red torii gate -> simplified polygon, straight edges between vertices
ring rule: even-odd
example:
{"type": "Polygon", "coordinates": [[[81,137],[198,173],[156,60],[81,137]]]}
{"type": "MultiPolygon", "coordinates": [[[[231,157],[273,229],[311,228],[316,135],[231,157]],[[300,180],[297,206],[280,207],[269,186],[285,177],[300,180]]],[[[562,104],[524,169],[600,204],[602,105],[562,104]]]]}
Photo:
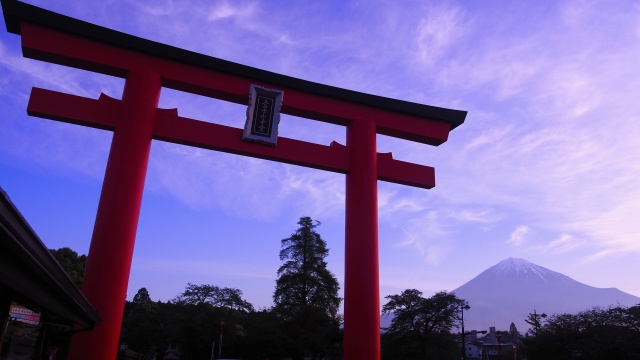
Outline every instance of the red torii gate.
{"type": "Polygon", "coordinates": [[[377,192],[377,180],[424,188],[435,187],[434,168],[396,160],[389,154],[376,153],[376,133],[437,146],[446,141],[451,130],[464,122],[466,112],[406,102],[347,90],[302,80],[234,63],[154,42],[98,26],[13,0],[1,0],[8,31],[22,36],[22,53],[27,57],[119,77],[126,79],[121,101],[102,94],[97,100],[36,88],[32,90],[27,110],[30,115],[107,130],[114,132],[94,228],[82,291],[99,311],[105,322],[89,332],[76,334],[72,340],[70,359],[113,360],[116,355],[150,148],[153,139],[287,163],[346,174],[346,206],[344,308],[344,359],[380,359],[380,349],[377,192]],[[284,91],[286,95],[281,111],[288,114],[344,126],[347,130],[346,146],[335,143],[326,146],[280,137],[275,147],[242,141],[242,129],[180,117],[176,110],[157,109],[161,87],[169,88],[246,105],[250,84],[284,91]]]}

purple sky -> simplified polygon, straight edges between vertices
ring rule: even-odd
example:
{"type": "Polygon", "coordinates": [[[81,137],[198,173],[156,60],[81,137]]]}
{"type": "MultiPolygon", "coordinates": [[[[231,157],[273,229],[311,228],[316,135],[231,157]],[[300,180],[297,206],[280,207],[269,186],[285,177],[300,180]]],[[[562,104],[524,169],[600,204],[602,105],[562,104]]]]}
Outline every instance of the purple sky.
{"type": "MultiPolygon", "coordinates": [[[[258,1],[150,1],[118,0],[90,2],[64,0],[26,2],[113,29],[239,63],[316,82],[418,103],[469,111],[466,122],[451,133],[448,143],[434,147],[378,136],[378,152],[392,151],[397,159],[436,167],[437,187],[429,191],[379,182],[381,297],[414,287],[429,295],[440,290],[452,290],[507,257],[520,257],[596,287],[615,287],[640,297],[640,220],[640,70],[640,3],[599,1],[537,2],[485,1],[328,1],[324,2],[258,1]]],[[[237,287],[256,308],[271,306],[281,240],[295,231],[300,216],[309,216],[322,222],[318,230],[330,247],[329,268],[342,281],[344,274],[344,175],[158,142],[153,143],[128,294],[131,299],[138,289],[145,286],[154,300],[169,300],[183,291],[187,282],[237,287]]],[[[18,36],[6,32],[3,18],[0,44],[0,184],[49,248],[69,247],[81,253],[87,253],[112,133],[27,116],[25,108],[32,85],[94,98],[101,93],[120,99],[123,80],[22,58],[18,36]]],[[[244,125],[246,107],[163,89],[160,108],[178,108],[180,115],[237,127],[244,125]]],[[[284,115],[280,127],[280,135],[327,145],[334,140],[344,144],[345,128],[284,115]]]]}

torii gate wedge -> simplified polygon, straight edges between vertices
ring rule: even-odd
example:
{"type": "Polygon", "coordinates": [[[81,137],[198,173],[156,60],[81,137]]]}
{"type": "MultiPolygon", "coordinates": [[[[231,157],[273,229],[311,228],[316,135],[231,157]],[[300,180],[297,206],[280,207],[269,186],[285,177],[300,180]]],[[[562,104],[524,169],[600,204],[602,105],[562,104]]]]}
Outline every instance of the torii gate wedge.
{"type": "Polygon", "coordinates": [[[377,180],[424,188],[435,187],[434,169],[430,167],[395,160],[390,154],[376,153],[376,133],[432,145],[439,145],[447,140],[449,132],[464,121],[467,112],[422,105],[366,94],[306,81],[206,56],[111,30],[13,0],[1,0],[8,31],[22,36],[23,56],[123,78],[126,84],[121,101],[102,95],[96,100],[37,88],[33,89],[27,109],[30,115],[113,131],[113,138],[91,243],[83,288],[85,295],[100,312],[104,322],[92,331],[74,335],[70,359],[113,360],[116,355],[151,141],[158,140],[276,161],[346,174],[345,289],[344,359],[380,359],[377,180]],[[161,88],[165,87],[246,105],[250,83],[286,92],[281,112],[288,114],[345,126],[347,133],[346,147],[336,143],[326,146],[280,137],[276,148],[242,141],[242,129],[180,117],[177,110],[157,109],[161,88]]]}

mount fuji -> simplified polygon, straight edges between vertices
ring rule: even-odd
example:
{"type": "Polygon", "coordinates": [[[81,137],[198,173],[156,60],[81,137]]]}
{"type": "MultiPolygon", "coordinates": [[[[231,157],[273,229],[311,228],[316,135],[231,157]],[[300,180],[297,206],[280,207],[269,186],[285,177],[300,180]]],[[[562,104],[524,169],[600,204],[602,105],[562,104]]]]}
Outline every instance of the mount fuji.
{"type": "Polygon", "coordinates": [[[569,313],[573,314],[590,309],[596,306],[606,307],[611,306],[632,306],[640,303],[640,297],[623,292],[615,288],[598,288],[583,284],[562,274],[537,265],[523,259],[509,258],[484,271],[468,282],[452,291],[457,297],[468,301],[471,308],[464,313],[465,330],[485,330],[494,326],[498,330],[508,330],[511,323],[515,324],[520,333],[524,334],[530,327],[524,320],[531,312],[546,313],[547,315],[569,313]]]}

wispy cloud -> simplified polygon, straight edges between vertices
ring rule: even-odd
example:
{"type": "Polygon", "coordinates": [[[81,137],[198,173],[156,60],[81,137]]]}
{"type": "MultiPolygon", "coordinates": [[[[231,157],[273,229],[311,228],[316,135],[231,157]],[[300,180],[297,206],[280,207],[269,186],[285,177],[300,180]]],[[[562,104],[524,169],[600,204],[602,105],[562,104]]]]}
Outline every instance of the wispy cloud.
{"type": "Polygon", "coordinates": [[[635,30],[636,37],[640,38],[640,2],[636,2],[634,5],[636,19],[636,23],[635,30]]]}
{"type": "Polygon", "coordinates": [[[413,198],[400,195],[397,190],[389,190],[386,188],[381,188],[378,193],[378,206],[379,216],[382,218],[391,216],[399,213],[403,215],[410,213],[414,214],[424,210],[427,208],[424,198],[413,198]]]}
{"type": "Polygon", "coordinates": [[[394,214],[388,219],[384,217],[380,220],[393,222],[402,232],[402,238],[397,241],[398,247],[409,247],[417,251],[428,264],[437,265],[451,253],[456,245],[456,237],[459,233],[459,229],[466,227],[470,224],[479,225],[481,228],[498,222],[502,219],[502,215],[487,207],[474,208],[470,207],[461,209],[448,207],[436,210],[425,205],[425,209],[411,208],[403,208],[407,212],[394,214]]]}
{"type": "Polygon", "coordinates": [[[422,64],[429,66],[442,59],[450,48],[455,45],[457,40],[464,35],[467,30],[466,25],[466,21],[463,10],[457,7],[434,6],[423,10],[426,14],[420,21],[416,29],[416,35],[417,55],[422,64]]]}
{"type": "Polygon", "coordinates": [[[207,17],[207,21],[216,21],[226,19],[236,19],[239,21],[248,21],[255,14],[256,8],[256,3],[246,3],[238,5],[236,2],[231,3],[226,1],[222,2],[214,5],[209,11],[207,17]]]}
{"type": "Polygon", "coordinates": [[[119,98],[121,91],[121,83],[118,79],[68,68],[58,65],[26,59],[15,49],[8,49],[4,43],[0,43],[0,69],[3,75],[3,82],[10,81],[12,86],[3,86],[0,90],[1,95],[15,98],[20,97],[16,100],[26,100],[32,86],[20,86],[28,82],[33,86],[66,92],[86,97],[98,98],[101,92],[119,98]],[[25,77],[29,80],[24,81],[25,77]]]}
{"type": "Polygon", "coordinates": [[[174,273],[178,269],[184,273],[205,276],[212,274],[216,274],[216,276],[223,276],[246,277],[266,279],[272,280],[276,278],[276,273],[267,274],[259,269],[251,267],[251,264],[246,264],[241,268],[236,267],[234,263],[222,261],[195,261],[192,259],[177,259],[155,258],[141,259],[135,264],[139,269],[145,271],[151,271],[155,273],[174,273]]]}
{"type": "Polygon", "coordinates": [[[564,233],[558,238],[550,242],[541,250],[545,253],[550,252],[556,254],[561,254],[570,252],[578,249],[582,247],[586,243],[581,239],[576,238],[569,234],[564,233]]]}
{"type": "Polygon", "coordinates": [[[416,251],[424,258],[427,263],[434,264],[438,264],[447,253],[451,251],[451,244],[448,244],[446,240],[450,232],[442,218],[442,214],[437,211],[430,211],[414,219],[406,222],[403,230],[404,236],[398,246],[403,247],[410,247],[416,251]]]}
{"type": "Polygon", "coordinates": [[[524,244],[526,242],[527,238],[531,231],[531,229],[527,226],[521,225],[523,226],[518,226],[510,235],[508,241],[507,239],[507,244],[512,244],[515,246],[520,246],[524,244]]]}
{"type": "Polygon", "coordinates": [[[482,223],[487,224],[496,222],[503,218],[503,215],[497,213],[492,209],[488,208],[474,209],[464,208],[454,217],[461,222],[472,223],[482,223]]]}
{"type": "MultiPolygon", "coordinates": [[[[611,44],[592,27],[595,18],[605,23],[608,34],[637,27],[637,8],[635,18],[623,15],[602,16],[600,5],[566,10],[564,17],[521,38],[491,36],[493,43],[522,42],[514,47],[498,46],[469,48],[468,58],[474,60],[455,59],[450,66],[451,72],[441,78],[442,83],[459,82],[476,90],[500,95],[482,106],[478,125],[474,124],[477,112],[472,109],[466,125],[475,136],[466,138],[465,130],[460,128],[464,151],[453,154],[452,167],[439,167],[439,173],[453,183],[458,192],[446,194],[450,201],[505,206],[527,216],[534,223],[554,232],[575,234],[570,242],[566,235],[551,243],[554,251],[567,251],[581,239],[591,250],[639,251],[627,234],[632,234],[635,222],[623,220],[636,209],[624,204],[637,193],[640,160],[634,126],[628,123],[636,120],[639,109],[634,99],[640,87],[635,68],[628,60],[640,56],[640,47],[637,42],[622,41],[611,44]],[[543,36],[543,32],[557,34],[552,37],[543,36]],[[518,69],[519,64],[527,65],[514,72],[508,69],[518,69]],[[608,52],[601,52],[602,46],[607,46],[608,52]],[[469,186],[469,179],[473,179],[473,186],[469,186]],[[492,111],[493,106],[501,111],[492,111]]],[[[547,236],[546,232],[536,232],[535,236],[547,236]]]]}
{"type": "Polygon", "coordinates": [[[296,211],[313,216],[320,214],[333,214],[338,217],[344,211],[344,178],[340,175],[303,169],[256,159],[169,144],[156,144],[154,148],[151,165],[152,189],[163,192],[168,192],[190,206],[203,209],[220,208],[232,216],[265,220],[277,218],[284,211],[296,211]]]}
{"type": "Polygon", "coordinates": [[[593,237],[596,242],[596,247],[599,254],[617,254],[633,252],[640,253],[640,245],[637,239],[637,235],[640,231],[640,223],[635,219],[640,212],[640,190],[627,192],[624,199],[618,199],[615,204],[609,205],[607,209],[603,209],[592,217],[577,222],[573,224],[572,228],[578,230],[583,230],[588,234],[593,237]]]}
{"type": "Polygon", "coordinates": [[[172,0],[155,1],[151,3],[142,1],[138,1],[128,0],[133,4],[138,7],[141,11],[147,14],[154,16],[164,16],[172,14],[176,9],[174,1],[172,0]]]}

